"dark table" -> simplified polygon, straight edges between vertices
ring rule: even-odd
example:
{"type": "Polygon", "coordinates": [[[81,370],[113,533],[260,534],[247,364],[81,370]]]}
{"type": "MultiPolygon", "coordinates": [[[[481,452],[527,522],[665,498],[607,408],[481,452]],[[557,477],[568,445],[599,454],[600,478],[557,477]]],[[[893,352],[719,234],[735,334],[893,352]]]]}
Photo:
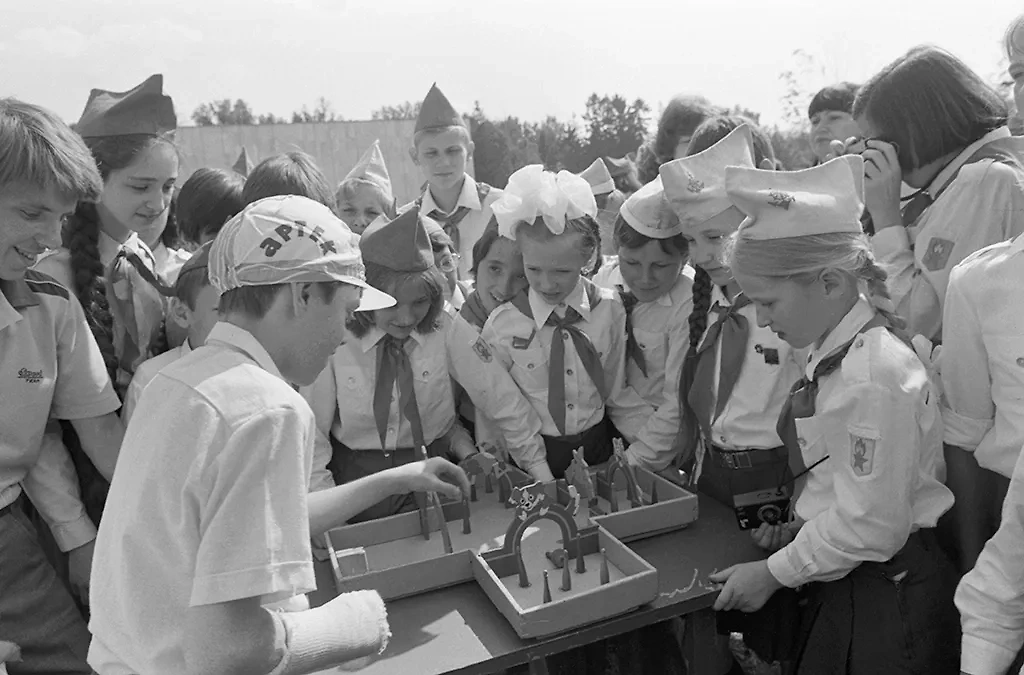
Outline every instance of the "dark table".
{"type": "MultiPolygon", "coordinates": [[[[521,663],[542,664],[544,657],[598,641],[676,616],[687,615],[691,672],[707,672],[700,665],[712,657],[714,641],[714,614],[711,608],[718,592],[708,580],[708,575],[736,563],[764,557],[747,532],[739,531],[732,510],[701,494],[698,520],[685,529],[630,543],[629,547],[659,570],[659,597],[635,611],[548,638],[522,640],[476,584],[471,582],[387,603],[393,637],[384,655],[369,663],[359,663],[323,672],[336,673],[357,669],[361,675],[425,675],[449,672],[463,674],[492,673],[521,663]]],[[[317,565],[318,591],[309,595],[314,606],[334,596],[333,581],[328,563],[317,565]]]]}

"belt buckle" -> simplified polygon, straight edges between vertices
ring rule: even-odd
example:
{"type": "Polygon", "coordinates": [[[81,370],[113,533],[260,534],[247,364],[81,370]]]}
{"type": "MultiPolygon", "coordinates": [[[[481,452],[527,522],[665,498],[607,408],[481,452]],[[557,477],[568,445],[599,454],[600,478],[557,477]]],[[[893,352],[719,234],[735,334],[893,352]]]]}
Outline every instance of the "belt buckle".
{"type": "Polygon", "coordinates": [[[721,451],[719,454],[722,460],[722,462],[727,468],[732,469],[737,469],[736,464],[733,452],[721,451]]]}
{"type": "Polygon", "coordinates": [[[751,469],[753,465],[750,453],[746,451],[742,451],[735,453],[735,459],[737,466],[734,468],[743,469],[751,469]]]}

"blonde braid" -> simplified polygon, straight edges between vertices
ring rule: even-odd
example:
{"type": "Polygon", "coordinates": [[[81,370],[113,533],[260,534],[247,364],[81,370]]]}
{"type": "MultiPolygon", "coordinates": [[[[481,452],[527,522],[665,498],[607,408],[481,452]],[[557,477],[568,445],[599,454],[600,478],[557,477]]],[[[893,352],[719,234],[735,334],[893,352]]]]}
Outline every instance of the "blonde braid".
{"type": "Polygon", "coordinates": [[[862,251],[860,265],[854,274],[866,284],[867,299],[876,310],[885,317],[892,329],[898,332],[905,332],[907,325],[906,321],[896,313],[887,284],[888,273],[877,263],[870,251],[862,251]]]}

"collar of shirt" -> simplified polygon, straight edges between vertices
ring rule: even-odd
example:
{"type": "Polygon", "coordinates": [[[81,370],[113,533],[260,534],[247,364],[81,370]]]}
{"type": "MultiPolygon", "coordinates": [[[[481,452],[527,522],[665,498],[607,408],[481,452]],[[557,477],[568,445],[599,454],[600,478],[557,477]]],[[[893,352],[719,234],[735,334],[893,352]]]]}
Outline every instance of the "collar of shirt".
{"type": "Polygon", "coordinates": [[[658,297],[653,303],[665,307],[672,307],[674,303],[671,297],[674,290],[679,287],[680,283],[678,280],[677,283],[667,292],[658,297]]]}
{"type": "Polygon", "coordinates": [[[993,141],[1011,136],[1009,128],[1004,126],[991,131],[978,140],[968,146],[941,170],[929,185],[927,190],[930,195],[936,190],[946,183],[950,176],[961,168],[968,159],[983,146],[993,141]]]}
{"type": "Polygon", "coordinates": [[[838,348],[851,340],[870,321],[875,317],[876,310],[865,298],[860,297],[856,303],[825,339],[820,347],[811,347],[808,354],[808,361],[805,371],[807,377],[812,379],[814,370],[820,361],[838,348]]]}
{"type": "MultiPolygon", "coordinates": [[[[100,261],[105,267],[110,264],[120,250],[122,244],[111,237],[101,230],[99,234],[97,244],[100,257],[100,261]]],[[[137,237],[136,233],[132,233],[124,243],[127,244],[133,237],[137,237]]]]}
{"type": "Polygon", "coordinates": [[[711,299],[711,306],[717,303],[724,307],[730,307],[733,305],[733,301],[729,298],[727,296],[723,288],[716,284],[712,286],[711,299]]]}
{"type": "Polygon", "coordinates": [[[186,338],[179,346],[180,356],[184,356],[190,353],[193,349],[188,338],[186,338]]]}
{"type": "Polygon", "coordinates": [[[584,290],[582,281],[578,281],[575,287],[563,302],[556,306],[551,305],[544,300],[532,289],[528,292],[528,298],[538,331],[545,325],[549,316],[559,307],[571,307],[578,311],[584,320],[589,320],[591,310],[588,297],[584,290]]]}
{"type": "MultiPolygon", "coordinates": [[[[372,326],[366,335],[359,339],[361,349],[365,353],[374,348],[387,334],[387,333],[376,326],[372,326]]],[[[409,335],[417,345],[422,345],[424,336],[415,330],[409,335]]]]}
{"type": "Polygon", "coordinates": [[[0,281],[0,330],[18,322],[23,317],[18,310],[39,304],[38,298],[24,279],[0,281]]]}
{"type": "MultiPolygon", "coordinates": [[[[467,174],[465,174],[463,185],[454,209],[446,215],[449,215],[462,206],[468,207],[472,210],[481,210],[482,206],[479,197],[475,180],[467,174]]],[[[432,211],[436,210],[444,212],[444,210],[437,206],[432,196],[431,190],[428,185],[425,191],[420,210],[421,215],[429,216],[432,211]]]]}
{"type": "Polygon", "coordinates": [[[261,343],[250,333],[241,327],[225,322],[217,322],[211,331],[206,342],[207,346],[218,343],[242,352],[248,356],[266,371],[285,381],[275,363],[261,343]]]}

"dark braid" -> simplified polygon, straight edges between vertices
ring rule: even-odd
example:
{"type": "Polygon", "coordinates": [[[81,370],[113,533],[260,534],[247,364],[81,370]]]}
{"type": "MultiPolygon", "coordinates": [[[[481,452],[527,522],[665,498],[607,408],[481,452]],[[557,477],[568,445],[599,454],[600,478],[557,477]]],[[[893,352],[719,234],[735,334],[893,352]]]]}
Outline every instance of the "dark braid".
{"type": "Polygon", "coordinates": [[[712,280],[706,271],[697,265],[694,282],[692,288],[692,295],[693,307],[688,320],[689,324],[689,335],[690,351],[695,354],[698,345],[707,325],[708,314],[711,307],[712,280]]]}
{"type": "Polygon", "coordinates": [[[693,306],[689,320],[689,346],[680,375],[678,396],[680,405],[680,427],[675,444],[678,454],[676,458],[677,466],[690,470],[694,462],[696,450],[700,434],[698,421],[689,403],[689,393],[693,383],[698,361],[697,347],[706,328],[713,284],[711,277],[698,265],[692,290],[693,306]]]}
{"type": "Polygon", "coordinates": [[[118,360],[115,352],[113,332],[113,319],[106,296],[106,283],[98,246],[100,227],[98,215],[94,204],[84,202],[79,205],[63,232],[64,246],[69,250],[74,291],[82,306],[89,326],[100,349],[108,374],[113,382],[117,381],[118,360]]]}

